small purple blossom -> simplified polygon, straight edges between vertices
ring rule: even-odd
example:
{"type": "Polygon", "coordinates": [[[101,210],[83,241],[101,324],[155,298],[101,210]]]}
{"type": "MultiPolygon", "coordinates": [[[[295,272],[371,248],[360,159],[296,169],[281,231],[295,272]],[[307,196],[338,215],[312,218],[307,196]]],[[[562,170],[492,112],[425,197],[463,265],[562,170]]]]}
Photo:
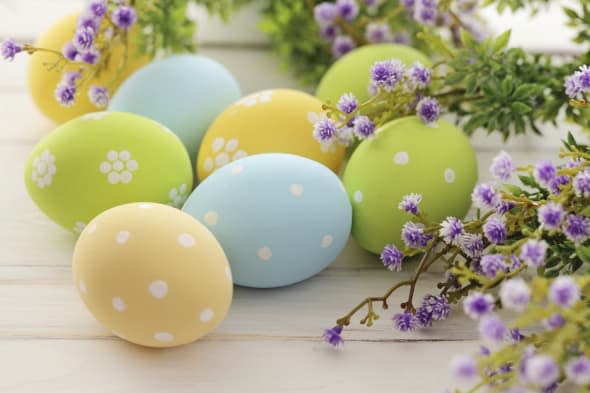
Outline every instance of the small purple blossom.
{"type": "Polygon", "coordinates": [[[96,86],[92,86],[88,91],[88,95],[90,102],[99,108],[103,108],[107,106],[109,102],[109,98],[108,89],[105,87],[96,86]]]}
{"type": "Polygon", "coordinates": [[[424,89],[430,84],[431,80],[431,69],[422,65],[420,62],[416,62],[408,69],[408,79],[411,85],[416,88],[420,89],[424,89]]]}
{"type": "Polygon", "coordinates": [[[511,177],[516,168],[514,164],[510,155],[506,151],[502,151],[494,158],[490,167],[490,171],[495,178],[501,181],[508,181],[511,177]]]}
{"type": "Polygon", "coordinates": [[[548,330],[552,330],[563,327],[566,323],[565,319],[563,317],[560,313],[555,313],[550,316],[550,317],[543,321],[543,322],[545,326],[548,330]]]}
{"type": "Polygon", "coordinates": [[[114,25],[118,28],[123,30],[127,30],[131,28],[135,23],[137,19],[137,15],[135,9],[130,6],[120,6],[114,10],[111,15],[111,19],[114,25]]]}
{"type": "Polygon", "coordinates": [[[319,4],[315,6],[314,11],[314,18],[317,23],[321,26],[327,25],[331,25],[338,16],[338,10],[335,4],[331,2],[327,1],[319,4]]]}
{"type": "Polygon", "coordinates": [[[558,366],[551,356],[545,355],[534,355],[526,361],[525,376],[528,381],[533,384],[540,387],[547,387],[556,382],[559,377],[560,372],[558,366]]]}
{"type": "Polygon", "coordinates": [[[501,200],[495,208],[497,214],[502,215],[506,214],[508,212],[516,206],[514,202],[511,201],[501,200]]]}
{"type": "Polygon", "coordinates": [[[429,312],[427,308],[423,306],[421,306],[416,309],[415,319],[416,317],[417,322],[420,327],[428,327],[432,325],[432,316],[431,312],[429,312]]]}
{"type": "Polygon", "coordinates": [[[409,10],[413,10],[415,6],[415,0],[402,0],[402,3],[405,8],[409,10]]]}
{"type": "Polygon", "coordinates": [[[362,115],[356,117],[354,123],[354,132],[361,140],[368,139],[374,136],[375,132],[375,123],[366,116],[362,115]]]}
{"type": "Polygon", "coordinates": [[[580,197],[589,198],[590,196],[590,170],[586,169],[581,171],[574,177],[573,182],[573,187],[575,191],[576,196],[580,197]]]}
{"type": "Polygon", "coordinates": [[[570,179],[569,177],[565,175],[560,175],[562,176],[557,176],[551,183],[549,186],[549,190],[550,190],[552,194],[556,195],[560,194],[561,190],[561,186],[569,184],[570,179]]]}
{"type": "Polygon", "coordinates": [[[403,45],[409,45],[411,41],[409,34],[405,32],[400,32],[396,34],[393,40],[395,41],[393,42],[403,45]]]}
{"type": "Polygon", "coordinates": [[[92,28],[82,27],[76,31],[72,40],[72,43],[79,53],[83,53],[87,52],[93,48],[95,32],[92,28]]]}
{"type": "Polygon", "coordinates": [[[430,6],[424,5],[422,1],[418,1],[414,8],[413,16],[416,21],[424,25],[431,26],[435,24],[437,16],[437,10],[436,6],[430,6]]]}
{"type": "Polygon", "coordinates": [[[357,109],[358,105],[358,102],[355,96],[351,93],[346,93],[341,96],[337,104],[337,108],[341,111],[347,114],[349,114],[353,112],[357,109]]]}
{"type": "Polygon", "coordinates": [[[556,179],[557,175],[557,171],[554,165],[551,161],[547,160],[542,160],[536,164],[534,172],[534,176],[537,182],[542,186],[549,187],[554,180],[556,179]]]}
{"type": "Polygon", "coordinates": [[[449,316],[451,309],[450,305],[446,297],[442,296],[426,295],[423,300],[421,307],[427,310],[431,315],[432,320],[438,321],[445,320],[449,316]]]}
{"type": "Polygon", "coordinates": [[[391,244],[387,244],[380,255],[380,258],[386,268],[392,271],[401,271],[402,263],[404,256],[403,252],[398,249],[395,245],[391,244]]]}
{"type": "Polygon", "coordinates": [[[70,60],[71,61],[75,61],[78,55],[78,51],[75,46],[71,43],[66,43],[62,49],[62,53],[66,59],[70,60]]]}
{"type": "Polygon", "coordinates": [[[482,209],[483,208],[488,208],[492,209],[499,205],[501,200],[500,196],[491,184],[483,183],[476,186],[471,196],[475,207],[482,209]]]}
{"type": "Polygon", "coordinates": [[[529,304],[531,296],[531,290],[524,280],[521,278],[514,278],[503,282],[499,292],[500,299],[504,308],[516,311],[523,311],[529,304]]]}
{"type": "Polygon", "coordinates": [[[61,105],[65,107],[69,107],[73,105],[75,101],[76,87],[67,85],[59,84],[55,90],[54,95],[56,99],[61,105]]]}
{"type": "Polygon", "coordinates": [[[323,144],[327,144],[331,143],[338,129],[337,125],[335,121],[325,116],[316,121],[313,127],[313,135],[315,139],[319,142],[323,144]]]}
{"type": "Polygon", "coordinates": [[[419,210],[418,206],[422,199],[422,195],[414,193],[412,193],[403,197],[402,201],[399,203],[398,208],[408,213],[415,215],[419,215],[419,210]]]}
{"type": "Polygon", "coordinates": [[[96,48],[91,48],[89,51],[82,53],[79,54],[80,60],[84,62],[85,63],[93,65],[96,64],[100,56],[100,54],[96,48]]]}
{"type": "Polygon", "coordinates": [[[334,38],[332,46],[332,51],[333,55],[337,58],[341,57],[352,50],[357,46],[354,41],[350,36],[346,35],[339,35],[334,38]]]}
{"type": "Polygon", "coordinates": [[[570,360],[566,363],[564,367],[567,378],[578,386],[582,386],[590,384],[590,359],[585,356],[580,356],[570,360]]]}
{"type": "Polygon", "coordinates": [[[571,99],[576,98],[579,93],[581,93],[582,89],[578,81],[577,75],[574,72],[574,74],[566,78],[565,83],[564,81],[565,92],[571,99]]]}
{"type": "Polygon", "coordinates": [[[530,239],[520,247],[520,259],[529,266],[534,267],[541,267],[544,263],[548,244],[543,240],[530,239]]]}
{"type": "Polygon", "coordinates": [[[456,355],[451,359],[450,364],[451,373],[454,379],[461,381],[473,381],[477,376],[478,371],[476,363],[472,356],[468,355],[456,355]]]}
{"type": "Polygon", "coordinates": [[[405,224],[402,229],[401,237],[405,244],[409,248],[418,248],[426,246],[431,238],[431,236],[424,234],[423,226],[410,221],[405,224]]]}
{"type": "Polygon", "coordinates": [[[108,4],[107,0],[91,0],[87,6],[87,11],[96,18],[101,18],[105,15],[108,10],[108,4]]]}
{"type": "Polygon", "coordinates": [[[551,302],[561,307],[566,308],[571,307],[580,300],[580,288],[574,279],[569,276],[558,276],[551,284],[549,290],[548,297],[551,302]]]}
{"type": "Polygon", "coordinates": [[[336,5],[337,10],[340,16],[344,21],[349,22],[353,21],[357,16],[359,12],[359,8],[356,0],[337,0],[336,5]]]}
{"type": "Polygon", "coordinates": [[[325,40],[330,42],[334,40],[340,33],[340,29],[338,26],[334,25],[326,25],[320,27],[320,36],[325,40]]]}
{"type": "Polygon", "coordinates": [[[501,244],[506,241],[508,232],[506,226],[503,221],[502,218],[493,216],[487,220],[483,226],[483,231],[487,239],[493,244],[501,244]]]}
{"type": "Polygon", "coordinates": [[[437,99],[432,97],[422,97],[416,107],[416,112],[418,116],[425,124],[429,125],[433,125],[438,119],[442,111],[442,107],[437,99]]]}
{"type": "Polygon", "coordinates": [[[518,269],[522,264],[522,262],[517,255],[513,253],[511,256],[511,268],[514,269],[518,269]]]}
{"type": "Polygon", "coordinates": [[[513,329],[510,329],[508,335],[512,343],[517,343],[523,340],[526,337],[520,332],[521,331],[517,328],[513,329]]]}
{"type": "Polygon", "coordinates": [[[76,85],[76,80],[80,79],[82,77],[81,76],[80,72],[74,71],[68,71],[70,72],[66,72],[62,75],[61,84],[68,86],[72,86],[75,87],[76,85]]]}
{"type": "Polygon", "coordinates": [[[23,46],[15,42],[13,39],[10,38],[2,42],[0,46],[0,53],[3,59],[10,61],[12,61],[16,55],[23,50],[23,46]]]}
{"type": "Polygon", "coordinates": [[[507,327],[505,325],[501,319],[495,314],[491,313],[482,317],[479,323],[478,328],[479,333],[481,338],[485,341],[493,343],[501,343],[504,339],[508,331],[507,327]]]}
{"type": "Polygon", "coordinates": [[[468,295],[463,302],[464,313],[473,319],[478,319],[483,316],[488,314],[493,311],[494,303],[494,299],[492,295],[479,292],[475,291],[468,295]]]}
{"type": "Polygon", "coordinates": [[[464,234],[464,226],[461,220],[455,217],[448,217],[441,223],[439,231],[439,235],[445,243],[450,244],[457,244],[458,240],[459,240],[461,235],[464,234]]]}
{"type": "Polygon", "coordinates": [[[385,23],[369,23],[366,28],[365,37],[369,43],[380,43],[393,42],[393,37],[389,26],[385,23]]]}
{"type": "Polygon", "coordinates": [[[569,240],[573,241],[575,244],[579,244],[587,240],[590,235],[590,221],[587,217],[580,215],[568,215],[565,220],[563,227],[563,232],[569,240]]]}
{"type": "Polygon", "coordinates": [[[344,127],[337,130],[337,132],[336,139],[338,144],[344,146],[344,147],[348,147],[352,145],[354,141],[354,132],[353,128],[349,127],[344,127]]]}
{"type": "Polygon", "coordinates": [[[83,15],[78,19],[77,24],[78,29],[91,29],[94,35],[98,33],[100,25],[100,21],[93,16],[91,15],[83,15]]]}
{"type": "Polygon", "coordinates": [[[489,254],[482,256],[480,263],[481,269],[485,276],[492,278],[496,276],[498,272],[502,272],[506,270],[506,266],[504,262],[504,256],[500,254],[489,254]]]}
{"type": "Polygon", "coordinates": [[[400,82],[403,79],[405,71],[405,67],[403,63],[398,60],[389,60],[387,61],[381,61],[377,62],[372,66],[370,76],[371,74],[372,85],[375,89],[382,88],[387,91],[392,91],[400,82]]]}
{"type": "Polygon", "coordinates": [[[395,314],[392,319],[396,328],[400,331],[405,332],[411,331],[415,330],[418,326],[418,322],[416,318],[412,313],[408,311],[403,311],[405,312],[395,314]]]}
{"type": "Polygon", "coordinates": [[[342,328],[342,326],[338,325],[337,325],[332,328],[325,329],[324,332],[323,337],[325,341],[326,342],[335,347],[339,345],[343,344],[343,340],[341,336],[342,328]]]}
{"type": "Polygon", "coordinates": [[[560,228],[564,217],[564,212],[563,208],[560,204],[553,202],[549,202],[538,209],[538,220],[540,224],[544,226],[545,229],[550,230],[556,230],[560,228]]]}
{"type": "Polygon", "coordinates": [[[481,234],[476,234],[466,233],[461,235],[458,241],[458,244],[461,249],[468,257],[475,258],[479,257],[483,254],[484,244],[481,234]]]}

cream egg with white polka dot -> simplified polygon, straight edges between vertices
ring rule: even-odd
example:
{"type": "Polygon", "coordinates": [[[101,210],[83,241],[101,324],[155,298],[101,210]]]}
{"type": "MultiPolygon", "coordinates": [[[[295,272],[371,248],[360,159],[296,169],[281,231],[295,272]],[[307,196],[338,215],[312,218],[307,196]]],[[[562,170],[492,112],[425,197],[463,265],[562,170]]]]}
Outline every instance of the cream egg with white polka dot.
{"type": "Polygon", "coordinates": [[[191,216],[170,206],[153,203],[136,203],[119,206],[105,211],[92,220],[82,232],[75,247],[73,261],[74,282],[84,303],[99,322],[125,340],[144,346],[155,347],[171,347],[191,342],[207,334],[223,320],[229,308],[232,297],[232,274],[225,253],[209,229],[191,216]]]}

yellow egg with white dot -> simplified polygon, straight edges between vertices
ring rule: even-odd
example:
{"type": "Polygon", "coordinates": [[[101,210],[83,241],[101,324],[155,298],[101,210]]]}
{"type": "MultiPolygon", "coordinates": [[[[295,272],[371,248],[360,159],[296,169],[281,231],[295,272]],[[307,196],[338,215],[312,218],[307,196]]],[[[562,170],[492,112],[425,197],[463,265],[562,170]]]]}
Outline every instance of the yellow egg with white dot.
{"type": "MultiPolygon", "coordinates": [[[[67,71],[78,71],[82,65],[86,70],[84,76],[91,76],[93,72],[93,66],[85,64],[68,64],[64,66],[64,61],[59,61],[60,57],[58,54],[45,51],[38,51],[31,55],[28,70],[28,85],[31,96],[38,109],[48,118],[56,123],[60,124],[84,114],[97,111],[97,107],[91,102],[88,96],[88,91],[91,86],[109,86],[111,96],[118,87],[129,75],[149,61],[148,56],[137,56],[137,29],[132,29],[129,34],[129,43],[127,52],[121,42],[113,42],[109,44],[110,50],[110,56],[105,67],[97,77],[90,77],[77,92],[76,101],[72,106],[67,107],[63,106],[56,100],[54,93],[62,78],[63,73],[67,71]],[[125,65],[119,70],[121,64],[125,65]]],[[[40,35],[34,46],[38,48],[48,49],[60,53],[66,43],[71,41],[75,31],[79,13],[75,13],[61,19],[40,35]]]]}
{"type": "Polygon", "coordinates": [[[130,342],[149,347],[170,347],[189,343],[209,333],[223,320],[230,306],[233,288],[231,272],[225,253],[211,232],[202,224],[186,213],[168,206],[154,203],[134,203],[119,206],[101,213],[86,226],[76,244],[73,259],[73,270],[74,282],[84,303],[97,320],[114,334],[130,342]]]}
{"type": "Polygon", "coordinates": [[[322,113],[322,103],[319,99],[301,91],[286,89],[274,89],[254,93],[239,100],[219,115],[209,128],[200,147],[197,160],[197,175],[201,181],[218,169],[231,162],[250,155],[269,153],[286,153],[305,157],[320,163],[337,172],[343,162],[345,151],[343,147],[324,148],[313,137],[313,123],[322,113]]]}

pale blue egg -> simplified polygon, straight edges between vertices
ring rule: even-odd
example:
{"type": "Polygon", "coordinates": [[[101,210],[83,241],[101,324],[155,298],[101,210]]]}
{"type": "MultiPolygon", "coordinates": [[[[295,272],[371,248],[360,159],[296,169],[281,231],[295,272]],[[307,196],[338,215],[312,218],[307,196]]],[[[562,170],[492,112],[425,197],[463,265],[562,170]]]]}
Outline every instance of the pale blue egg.
{"type": "Polygon", "coordinates": [[[304,280],[318,273],[336,259],[346,245],[351,230],[352,212],[350,202],[339,178],[329,169],[321,164],[303,157],[287,154],[262,154],[248,157],[235,161],[219,169],[200,184],[193,192],[182,209],[206,225],[220,242],[230,262],[234,281],[238,285],[263,288],[284,286],[304,280]]]}
{"type": "Polygon", "coordinates": [[[242,96],[240,88],[232,74],[220,63],[201,55],[175,55],[146,65],[131,75],[119,88],[109,104],[109,110],[114,111],[136,113],[152,119],[166,126],[179,137],[187,149],[194,165],[203,135],[216,117],[226,108],[242,96]]]}

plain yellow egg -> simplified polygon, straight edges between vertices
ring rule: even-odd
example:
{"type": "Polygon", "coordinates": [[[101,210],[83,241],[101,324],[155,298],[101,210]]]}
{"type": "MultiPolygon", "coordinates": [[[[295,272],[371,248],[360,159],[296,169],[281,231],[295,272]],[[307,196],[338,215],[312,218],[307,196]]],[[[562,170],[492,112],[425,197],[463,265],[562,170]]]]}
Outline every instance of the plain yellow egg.
{"type": "Polygon", "coordinates": [[[203,336],[215,328],[224,318],[230,306],[233,288],[231,271],[225,254],[215,237],[205,226],[188,214],[169,206],[153,203],[134,203],[119,206],[103,212],[90,222],[82,232],[76,244],[73,259],[73,270],[74,282],[84,303],[97,320],[114,334],[130,342],[151,347],[169,347],[189,343],[203,336]]]}
{"type": "MultiPolygon", "coordinates": [[[[117,69],[123,60],[124,50],[123,45],[117,44],[113,49],[107,68],[96,78],[88,80],[79,92],[75,103],[70,107],[65,107],[59,104],[54,96],[54,92],[62,77],[64,71],[78,70],[79,66],[70,64],[60,69],[49,70],[49,65],[53,64],[59,58],[56,54],[39,51],[30,56],[28,72],[29,90],[33,100],[39,109],[46,117],[59,124],[89,112],[100,110],[88,100],[88,89],[93,85],[103,86],[114,80],[117,73],[117,69]]],[[[77,13],[61,19],[42,34],[34,45],[36,47],[54,50],[60,52],[65,44],[72,39],[79,14],[77,13]]],[[[130,34],[129,55],[126,65],[110,92],[111,96],[119,85],[133,72],[148,62],[149,58],[145,56],[137,57],[133,29],[130,34]]]]}
{"type": "Polygon", "coordinates": [[[313,123],[322,113],[322,102],[315,97],[303,92],[289,89],[275,89],[258,92],[245,97],[228,108],[217,117],[206,133],[201,144],[197,160],[197,177],[202,181],[217,169],[235,160],[251,155],[266,153],[288,153],[305,157],[323,164],[335,172],[339,170],[344,158],[345,152],[344,147],[322,148],[313,135],[313,123]]]}

